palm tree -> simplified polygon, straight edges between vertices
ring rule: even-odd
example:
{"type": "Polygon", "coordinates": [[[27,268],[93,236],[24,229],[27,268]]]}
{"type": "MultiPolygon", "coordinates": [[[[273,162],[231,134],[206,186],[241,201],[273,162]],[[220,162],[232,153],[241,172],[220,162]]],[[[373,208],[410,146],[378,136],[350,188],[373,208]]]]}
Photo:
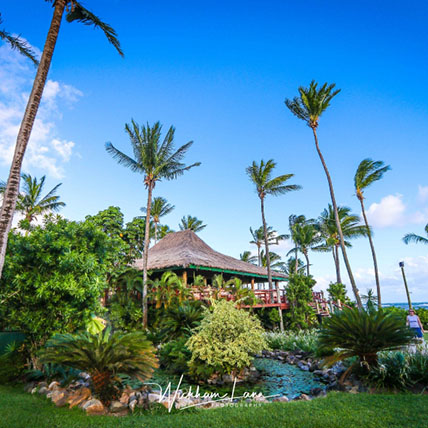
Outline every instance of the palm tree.
{"type": "Polygon", "coordinates": [[[297,274],[303,274],[305,269],[305,266],[302,260],[298,258],[297,260],[293,257],[289,257],[287,261],[284,264],[283,268],[283,272],[288,275],[297,274]],[[296,264],[297,266],[297,271],[296,268],[296,264]]]}
{"type": "Polygon", "coordinates": [[[320,89],[316,89],[318,85],[315,81],[311,81],[309,88],[298,87],[299,96],[292,99],[286,99],[285,104],[296,117],[305,121],[312,130],[317,151],[324,169],[328,182],[331,198],[334,210],[337,227],[340,239],[340,244],[353,291],[359,308],[362,308],[362,304],[349,261],[344,243],[343,233],[342,233],[332,181],[330,174],[319,146],[317,132],[320,117],[330,104],[331,101],[341,90],[334,90],[335,84],[328,85],[326,82],[320,89]]]}
{"type": "MultiPolygon", "coordinates": [[[[285,265],[283,261],[282,263],[281,256],[274,252],[270,252],[269,255],[270,264],[270,268],[277,271],[279,270],[283,270],[285,267],[285,265]]],[[[267,268],[267,259],[266,254],[264,250],[261,250],[261,262],[262,262],[261,266],[267,268]]]]}
{"type": "Polygon", "coordinates": [[[200,221],[197,217],[193,217],[189,215],[187,217],[183,216],[179,225],[180,230],[191,230],[195,232],[195,233],[199,232],[205,228],[206,226],[203,222],[201,219],[200,221]]]}
{"type": "MultiPolygon", "coordinates": [[[[296,224],[300,224],[305,222],[307,221],[305,216],[303,215],[295,215],[293,214],[289,216],[289,227],[291,239],[293,239],[293,229],[296,224]]],[[[298,247],[296,241],[294,249],[295,255],[294,259],[296,264],[295,265],[295,272],[293,273],[297,273],[298,267],[298,247]]]]}
{"type": "Polygon", "coordinates": [[[198,162],[188,166],[181,162],[184,156],[193,143],[192,141],[188,142],[175,151],[174,146],[174,140],[175,128],[171,126],[161,143],[161,136],[162,126],[158,121],[152,126],[148,125],[140,127],[133,119],[130,124],[125,124],[125,129],[130,139],[134,154],[134,158],[127,155],[116,148],[110,143],[106,143],[106,150],[121,164],[128,168],[133,172],[144,174],[144,184],[148,192],[146,214],[145,236],[143,258],[143,291],[142,295],[143,315],[143,327],[147,328],[147,273],[148,253],[150,234],[150,223],[152,196],[153,190],[157,182],[163,179],[170,180],[175,179],[191,168],[201,164],[198,162]]]}
{"type": "MultiPolygon", "coordinates": [[[[62,183],[58,184],[45,195],[42,198],[42,193],[46,177],[44,175],[38,182],[38,179],[26,174],[22,174],[23,188],[23,192],[19,194],[16,207],[16,211],[21,212],[24,216],[22,223],[23,228],[27,229],[31,228],[31,223],[38,215],[45,214],[52,211],[56,211],[65,206],[64,202],[59,201],[60,197],[56,193],[62,183]]],[[[4,194],[6,186],[6,182],[0,182],[0,194],[4,194]]]]}
{"type": "MultiPolygon", "coordinates": [[[[410,243],[417,243],[428,244],[428,238],[412,233],[408,233],[410,234],[406,234],[403,238],[403,241],[406,245],[410,243]]],[[[428,224],[427,224],[424,229],[426,234],[428,235],[428,224]]]]}
{"type": "MultiPolygon", "coordinates": [[[[267,231],[267,225],[265,217],[264,201],[267,195],[278,196],[293,191],[299,190],[302,186],[294,185],[287,185],[286,182],[295,175],[293,174],[287,174],[272,178],[272,172],[276,165],[277,164],[271,159],[265,163],[262,159],[259,165],[254,160],[251,166],[246,168],[246,172],[252,182],[255,184],[257,193],[260,199],[263,231],[264,232],[265,248],[267,271],[268,275],[269,289],[272,290],[272,279],[269,254],[269,241],[267,231]]],[[[281,331],[283,331],[282,311],[279,307],[281,331]]],[[[279,286],[277,286],[277,292],[279,297],[279,286]]]]}
{"type": "Polygon", "coordinates": [[[375,278],[377,290],[378,305],[381,309],[381,293],[378,268],[376,255],[371,233],[365,211],[364,200],[364,190],[376,181],[380,180],[387,171],[390,170],[390,166],[381,161],[374,161],[370,159],[365,159],[359,164],[354,178],[354,182],[356,193],[356,195],[360,202],[364,221],[368,231],[367,235],[370,245],[373,261],[375,274],[375,278]]]}
{"type": "MultiPolygon", "coordinates": [[[[337,227],[334,209],[330,203],[327,209],[324,209],[319,218],[320,229],[323,240],[321,244],[312,249],[316,251],[329,252],[331,251],[336,269],[336,283],[342,283],[340,268],[339,248],[341,243],[337,227]]],[[[368,231],[367,227],[360,224],[360,217],[351,213],[351,209],[349,207],[339,206],[337,209],[340,225],[344,239],[343,243],[346,248],[351,248],[352,246],[349,240],[367,235],[368,231]]]]}
{"type": "Polygon", "coordinates": [[[97,16],[85,8],[77,0],[46,0],[53,3],[54,10],[53,15],[40,62],[17,137],[14,154],[0,213],[0,276],[3,269],[9,232],[11,227],[19,191],[19,184],[22,164],[25,152],[39,107],[46,82],[52,59],[64,12],[66,9],[66,19],[69,23],[77,21],[87,25],[91,25],[102,30],[110,43],[114,46],[120,55],[123,55],[115,30],[109,25],[100,20],[97,16]]]}
{"type": "MultiPolygon", "coordinates": [[[[257,261],[258,259],[258,266],[262,266],[261,257],[261,248],[265,240],[265,236],[263,226],[262,226],[257,229],[253,230],[250,226],[250,232],[253,240],[249,243],[256,245],[258,254],[257,261]]],[[[268,226],[266,232],[269,245],[278,245],[280,240],[288,239],[290,235],[279,235],[272,227],[268,226]]]]}
{"type": "Polygon", "coordinates": [[[320,242],[321,238],[321,234],[318,225],[309,221],[304,223],[296,223],[293,227],[292,234],[292,238],[295,243],[296,247],[288,252],[287,256],[296,251],[295,248],[303,254],[306,260],[306,272],[307,276],[310,276],[310,271],[309,254],[308,256],[309,249],[313,248],[320,242]]]}
{"type": "MultiPolygon", "coordinates": [[[[13,50],[17,50],[18,52],[32,61],[36,67],[39,63],[36,57],[35,53],[31,46],[23,39],[19,36],[14,36],[10,34],[10,33],[3,29],[4,30],[0,30],[0,40],[4,40],[13,50]]],[[[0,14],[0,26],[3,22],[1,16],[1,12],[0,14]]]]}
{"type": "Polygon", "coordinates": [[[257,260],[257,256],[253,256],[250,251],[245,251],[241,254],[240,255],[240,260],[248,263],[255,264],[258,259],[257,260]]]}
{"type": "MultiPolygon", "coordinates": [[[[170,213],[174,210],[175,206],[168,203],[166,199],[162,197],[155,197],[152,202],[151,217],[152,215],[154,226],[154,237],[155,243],[157,242],[158,232],[158,225],[160,221],[160,218],[170,213]]],[[[141,208],[141,212],[147,212],[147,208],[145,207],[141,208]]]]}

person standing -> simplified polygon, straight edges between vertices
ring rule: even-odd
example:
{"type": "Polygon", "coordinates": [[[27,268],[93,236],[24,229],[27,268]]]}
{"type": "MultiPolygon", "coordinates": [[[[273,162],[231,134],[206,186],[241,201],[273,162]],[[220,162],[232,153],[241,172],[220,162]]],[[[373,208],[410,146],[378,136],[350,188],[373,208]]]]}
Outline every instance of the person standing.
{"type": "Polygon", "coordinates": [[[416,312],[412,309],[409,310],[409,314],[407,317],[406,323],[415,333],[415,337],[423,339],[423,335],[425,332],[423,328],[423,326],[419,318],[415,313],[416,312]]]}

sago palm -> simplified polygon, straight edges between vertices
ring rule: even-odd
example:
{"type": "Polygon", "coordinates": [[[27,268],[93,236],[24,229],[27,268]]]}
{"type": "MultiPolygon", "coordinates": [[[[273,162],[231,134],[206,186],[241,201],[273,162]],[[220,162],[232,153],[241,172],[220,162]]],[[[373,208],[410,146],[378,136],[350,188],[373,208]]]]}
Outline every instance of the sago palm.
{"type": "MultiPolygon", "coordinates": [[[[265,209],[264,207],[265,199],[268,195],[277,196],[301,189],[302,186],[286,184],[295,174],[286,174],[275,177],[272,177],[273,171],[277,164],[271,159],[265,163],[262,159],[259,165],[254,160],[251,166],[246,168],[246,172],[252,182],[256,186],[256,191],[260,200],[261,207],[262,225],[264,234],[266,261],[269,285],[269,289],[272,290],[272,279],[269,255],[269,241],[267,233],[267,223],[265,217],[265,209]]],[[[279,307],[281,322],[280,321],[281,331],[283,331],[282,311],[279,307]]],[[[279,288],[277,285],[277,292],[279,297],[279,288]]]]}
{"type": "Polygon", "coordinates": [[[122,165],[128,168],[133,172],[139,173],[144,175],[144,184],[148,192],[146,211],[146,224],[143,257],[143,292],[142,296],[143,316],[143,327],[147,328],[147,275],[148,253],[150,234],[150,225],[151,207],[153,190],[157,182],[163,179],[170,180],[175,179],[191,168],[200,165],[199,162],[186,166],[182,161],[185,155],[193,143],[192,140],[175,150],[174,145],[174,140],[175,128],[171,126],[162,141],[161,138],[162,126],[158,121],[152,126],[148,125],[140,127],[133,119],[130,124],[125,124],[125,130],[130,139],[133,151],[134,158],[131,157],[119,150],[110,143],[106,143],[106,150],[122,165]]]}
{"type": "MultiPolygon", "coordinates": [[[[168,203],[166,199],[162,197],[155,197],[152,202],[151,211],[151,215],[153,220],[154,226],[154,240],[156,244],[158,235],[158,226],[161,217],[166,216],[174,210],[175,206],[168,203]]],[[[141,208],[141,212],[147,212],[147,208],[145,207],[141,208]]]]}
{"type": "MultiPolygon", "coordinates": [[[[259,266],[262,266],[261,257],[261,248],[264,244],[265,240],[265,236],[263,226],[262,226],[257,229],[253,230],[250,226],[250,231],[252,238],[250,244],[256,245],[257,249],[258,256],[257,258],[259,266]]],[[[269,245],[278,245],[280,240],[281,241],[289,238],[289,236],[284,234],[281,235],[276,232],[272,227],[268,226],[266,233],[269,245]]]]}
{"type": "Polygon", "coordinates": [[[42,97],[58,36],[64,13],[68,22],[79,22],[86,25],[101,29],[109,42],[113,45],[120,55],[123,55],[115,30],[87,9],[78,0],[45,0],[53,5],[53,15],[40,61],[22,121],[18,133],[14,152],[0,213],[0,277],[2,272],[4,263],[9,231],[11,227],[19,191],[19,184],[23,160],[40,104],[42,97]]]}
{"type": "Polygon", "coordinates": [[[329,106],[331,101],[341,90],[335,90],[335,84],[325,84],[318,88],[318,84],[312,80],[308,88],[302,87],[298,87],[299,95],[292,99],[286,99],[285,104],[294,115],[305,122],[312,130],[316,148],[327,178],[331,198],[335,215],[336,222],[340,240],[340,244],[351,284],[357,303],[358,307],[362,308],[361,300],[359,293],[351,268],[344,243],[343,233],[341,229],[336,200],[332,180],[318,142],[317,130],[319,123],[319,119],[329,106]]]}
{"type": "Polygon", "coordinates": [[[75,335],[69,334],[58,334],[48,341],[40,353],[40,362],[59,364],[81,370],[90,374],[95,395],[107,406],[117,393],[112,383],[119,380],[118,375],[125,374],[136,377],[142,381],[149,379],[157,365],[157,360],[155,356],[155,350],[142,331],[129,333],[113,332],[108,327],[104,332],[94,335],[84,333],[75,335]]]}
{"type": "Polygon", "coordinates": [[[183,216],[179,225],[180,230],[191,230],[196,233],[201,231],[207,226],[202,222],[204,221],[200,220],[196,217],[190,216],[192,215],[187,215],[187,217],[183,216]]]}
{"type": "MultiPolygon", "coordinates": [[[[410,243],[419,243],[427,245],[428,243],[428,238],[418,235],[414,233],[408,233],[410,234],[406,234],[403,238],[403,241],[406,245],[410,243]]],[[[428,237],[428,224],[427,224],[424,229],[424,230],[428,237]]]]}
{"type": "Polygon", "coordinates": [[[378,306],[381,307],[381,293],[379,275],[376,255],[372,236],[366,215],[364,203],[364,193],[365,189],[375,182],[381,179],[386,172],[390,170],[390,166],[381,161],[374,161],[370,159],[365,159],[360,162],[354,177],[354,184],[357,198],[360,202],[364,221],[367,228],[367,235],[371,250],[373,260],[376,284],[377,290],[378,306]]]}

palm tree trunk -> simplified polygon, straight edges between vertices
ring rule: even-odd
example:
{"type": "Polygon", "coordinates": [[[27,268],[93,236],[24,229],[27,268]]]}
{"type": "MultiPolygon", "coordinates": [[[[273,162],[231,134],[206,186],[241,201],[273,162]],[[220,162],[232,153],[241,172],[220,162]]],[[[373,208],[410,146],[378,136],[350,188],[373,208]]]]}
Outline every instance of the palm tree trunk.
{"type": "Polygon", "coordinates": [[[373,261],[375,274],[375,278],[377,290],[378,302],[378,307],[380,308],[382,307],[381,300],[381,293],[379,277],[377,261],[376,255],[372,238],[366,215],[365,210],[363,199],[359,197],[360,203],[361,203],[362,213],[365,224],[367,228],[368,237],[372,254],[373,261]]]}
{"type": "Polygon", "coordinates": [[[304,257],[305,255],[306,262],[306,266],[307,276],[310,276],[310,270],[309,259],[308,254],[306,249],[304,252],[303,250],[304,257]]]}
{"type": "Polygon", "coordinates": [[[154,241],[156,245],[157,242],[157,230],[158,232],[157,222],[154,222],[154,241]]]}
{"type": "Polygon", "coordinates": [[[340,266],[340,262],[338,250],[338,248],[336,245],[332,248],[332,252],[335,264],[336,271],[337,283],[342,283],[341,277],[340,266]]]}
{"type": "Polygon", "coordinates": [[[320,150],[316,130],[316,126],[312,127],[316,148],[324,169],[328,181],[329,187],[332,203],[334,209],[336,225],[339,234],[340,240],[340,244],[345,264],[358,307],[362,310],[362,304],[358,288],[357,288],[345,247],[344,242],[343,234],[338,213],[336,201],[334,193],[333,184],[327,167],[323,156],[320,150]]]}
{"type": "Polygon", "coordinates": [[[258,258],[258,266],[261,266],[261,251],[260,244],[257,244],[258,258]]]}
{"type": "MultiPolygon", "coordinates": [[[[267,227],[265,218],[264,205],[264,198],[261,197],[261,210],[263,226],[264,233],[265,247],[266,257],[266,261],[268,277],[270,300],[273,304],[273,297],[271,293],[273,289],[272,283],[272,279],[270,263],[269,245],[268,244],[267,227]]],[[[282,314],[282,310],[280,306],[278,308],[280,319],[280,329],[282,333],[284,330],[283,319],[282,314]]],[[[278,299],[280,298],[279,291],[279,287],[277,287],[277,295],[278,299]]],[[[279,300],[279,305],[282,303],[279,300]]]]}
{"type": "Polygon", "coordinates": [[[145,235],[144,245],[143,262],[143,291],[142,296],[143,318],[143,328],[147,328],[148,322],[148,318],[147,314],[148,310],[147,288],[148,276],[148,254],[150,235],[150,225],[151,205],[152,199],[153,183],[149,181],[148,188],[148,197],[146,214],[145,235]]]}
{"type": "Polygon", "coordinates": [[[66,3],[66,0],[56,0],[54,11],[47,37],[32,89],[18,134],[13,158],[6,188],[3,197],[3,202],[0,214],[0,279],[4,264],[9,232],[11,228],[13,216],[15,209],[18,195],[22,164],[25,152],[31,133],[41,100],[52,58],[60,28],[62,18],[66,3]]]}

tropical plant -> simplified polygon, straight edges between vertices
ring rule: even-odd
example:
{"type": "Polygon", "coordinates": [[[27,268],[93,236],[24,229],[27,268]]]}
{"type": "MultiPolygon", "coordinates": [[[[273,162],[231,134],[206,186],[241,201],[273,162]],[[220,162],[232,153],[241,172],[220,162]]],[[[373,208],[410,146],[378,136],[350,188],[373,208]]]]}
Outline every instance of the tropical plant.
{"type": "MultiPolygon", "coordinates": [[[[246,168],[246,172],[252,183],[256,186],[256,191],[260,200],[262,220],[262,224],[264,235],[267,272],[268,274],[269,289],[273,290],[269,247],[269,242],[267,224],[265,217],[265,212],[264,203],[267,195],[277,196],[301,189],[302,186],[286,184],[288,180],[294,176],[294,174],[287,174],[275,177],[271,177],[276,164],[271,158],[265,163],[262,159],[259,165],[254,160],[251,166],[246,168]]],[[[282,312],[281,308],[279,307],[281,321],[280,325],[283,332],[282,312]]],[[[277,292],[279,296],[279,287],[277,284],[277,292]]]]}
{"type": "Polygon", "coordinates": [[[187,345],[192,354],[189,364],[191,374],[197,378],[202,373],[206,373],[205,366],[217,374],[232,373],[237,374],[243,369],[250,366],[253,359],[253,355],[268,347],[263,335],[264,331],[258,319],[246,311],[236,308],[233,302],[228,302],[224,300],[213,302],[211,311],[207,309],[206,314],[195,334],[188,340],[187,345]]]}
{"type": "Polygon", "coordinates": [[[378,308],[378,304],[377,306],[378,299],[373,290],[371,289],[367,289],[367,294],[362,296],[362,299],[365,304],[368,311],[376,311],[378,308]]]}
{"type": "Polygon", "coordinates": [[[330,283],[327,289],[327,291],[329,295],[329,299],[333,301],[334,302],[338,302],[339,300],[342,304],[345,303],[347,304],[351,302],[350,301],[349,297],[347,295],[346,288],[344,284],[335,282],[337,283],[330,283]]]}
{"type": "Polygon", "coordinates": [[[186,344],[189,338],[188,336],[181,336],[176,339],[170,340],[166,343],[162,345],[159,351],[159,358],[160,366],[169,372],[180,375],[187,374],[188,370],[189,370],[188,363],[190,360],[192,355],[186,344]]]}
{"type": "Polygon", "coordinates": [[[106,143],[106,150],[121,164],[128,168],[133,172],[144,174],[144,184],[148,192],[146,211],[146,219],[143,258],[143,291],[142,295],[143,317],[143,327],[147,328],[147,314],[148,310],[147,301],[147,290],[148,280],[147,269],[150,228],[151,207],[153,190],[157,182],[163,179],[170,180],[175,179],[191,168],[200,165],[200,162],[187,166],[181,162],[186,153],[193,143],[192,141],[185,144],[176,151],[174,147],[174,140],[175,128],[171,126],[161,142],[162,125],[157,121],[153,126],[148,125],[140,127],[133,119],[131,124],[126,124],[125,129],[130,139],[134,154],[134,159],[119,150],[110,143],[106,143]]]}
{"type": "Polygon", "coordinates": [[[113,45],[120,55],[123,55],[115,30],[91,12],[85,8],[76,0],[46,0],[53,4],[53,15],[41,58],[37,71],[18,134],[11,166],[0,213],[0,277],[3,270],[9,232],[11,227],[19,190],[19,185],[22,163],[36,117],[39,108],[51,63],[63,16],[65,12],[67,22],[71,23],[75,21],[101,29],[109,42],[113,45]]]}
{"type": "Polygon", "coordinates": [[[167,309],[173,305],[181,305],[184,300],[188,297],[190,292],[178,275],[170,271],[165,271],[161,277],[154,280],[147,280],[152,287],[150,294],[156,304],[156,308],[162,308],[167,309]]]}
{"type": "Polygon", "coordinates": [[[287,274],[288,275],[295,274],[295,273],[299,274],[303,274],[305,271],[305,266],[304,262],[300,259],[298,257],[297,261],[294,257],[289,257],[283,266],[283,272],[287,274]],[[296,264],[297,266],[297,272],[296,271],[296,264]]]}
{"type": "MultiPolygon", "coordinates": [[[[284,262],[281,261],[281,256],[276,253],[272,252],[269,253],[270,268],[277,271],[279,270],[283,270],[285,265],[284,266],[284,262]]],[[[266,268],[267,267],[268,259],[266,256],[264,249],[263,251],[262,249],[260,254],[261,260],[261,266],[266,268]]]]}
{"type": "MultiPolygon", "coordinates": [[[[250,232],[253,240],[249,243],[256,245],[257,249],[258,257],[257,255],[258,266],[262,266],[261,252],[261,248],[264,244],[265,240],[265,236],[263,226],[262,226],[257,229],[253,230],[250,226],[250,232]]],[[[272,227],[268,226],[266,232],[267,237],[269,245],[278,245],[281,240],[287,239],[290,237],[287,235],[281,235],[276,232],[272,227]]]]}
{"type": "MultiPolygon", "coordinates": [[[[0,31],[0,40],[7,42],[12,49],[17,51],[24,56],[31,60],[36,67],[39,63],[36,57],[36,55],[30,44],[26,40],[19,36],[14,36],[12,35],[4,29],[0,31]]],[[[0,26],[3,22],[1,16],[1,12],[0,14],[0,26]]]]}
{"type": "MultiPolygon", "coordinates": [[[[156,244],[158,237],[158,226],[161,217],[166,216],[174,210],[175,206],[168,203],[166,199],[162,197],[155,197],[152,202],[151,211],[151,215],[153,219],[154,227],[154,240],[156,244]]],[[[147,208],[145,207],[141,208],[141,212],[147,212],[147,208]]]]}
{"type": "MultiPolygon", "coordinates": [[[[323,242],[319,245],[313,248],[314,251],[318,251],[327,252],[331,251],[336,269],[336,282],[341,283],[342,281],[340,269],[340,258],[339,256],[340,238],[336,223],[335,213],[331,204],[329,204],[327,209],[324,209],[319,218],[320,229],[323,242]]],[[[340,205],[337,209],[338,215],[343,237],[344,237],[344,246],[348,248],[352,247],[350,240],[363,236],[367,236],[368,228],[360,224],[360,217],[351,213],[351,209],[340,205]]]]}
{"type": "Polygon", "coordinates": [[[334,90],[335,84],[324,84],[318,90],[318,85],[314,80],[310,83],[309,88],[301,87],[298,88],[299,96],[292,99],[286,99],[285,104],[294,115],[305,122],[312,130],[317,151],[326,175],[329,187],[338,233],[343,256],[353,291],[359,308],[362,308],[362,305],[358,290],[351,268],[344,243],[344,237],[342,232],[332,180],[318,142],[317,130],[319,123],[319,119],[329,106],[331,101],[341,90],[334,90]]]}
{"type": "Polygon", "coordinates": [[[326,318],[323,323],[323,327],[320,333],[320,343],[322,347],[336,349],[335,353],[326,359],[327,364],[331,364],[344,359],[357,356],[361,364],[369,368],[377,365],[379,352],[399,349],[408,344],[413,340],[414,333],[405,325],[405,320],[392,314],[382,310],[374,311],[367,311],[363,309],[345,308],[341,311],[338,311],[332,314],[330,318],[326,318]]]}
{"type": "MultiPolygon", "coordinates": [[[[303,215],[295,215],[293,214],[289,216],[289,224],[290,236],[292,239],[293,230],[294,226],[298,224],[302,224],[306,222],[307,222],[306,217],[303,215]]],[[[294,258],[295,262],[294,273],[298,274],[298,246],[296,242],[295,241],[294,252],[294,258]]]]}
{"type": "Polygon", "coordinates": [[[108,404],[118,394],[114,386],[114,382],[119,380],[118,375],[125,374],[136,377],[142,381],[149,379],[157,365],[154,348],[143,332],[135,332],[129,333],[113,332],[108,328],[103,332],[94,336],[84,332],[76,335],[68,334],[59,334],[50,339],[40,353],[40,362],[60,364],[90,373],[92,384],[95,394],[104,404],[108,404]]]}
{"type": "Polygon", "coordinates": [[[202,222],[204,221],[200,220],[196,217],[194,217],[190,215],[186,216],[188,217],[183,216],[179,225],[180,230],[191,230],[196,233],[201,231],[207,226],[202,222]]]}
{"type": "MultiPolygon", "coordinates": [[[[408,233],[403,237],[403,241],[406,245],[410,243],[419,243],[427,245],[428,243],[428,238],[418,235],[414,233],[408,233]]],[[[428,224],[427,224],[424,229],[425,232],[428,236],[428,224]]]]}
{"type": "Polygon", "coordinates": [[[271,332],[263,334],[268,344],[271,349],[287,351],[303,351],[315,355],[319,346],[318,341],[318,331],[313,329],[311,330],[288,331],[284,333],[271,332]]]}
{"type": "MultiPolygon", "coordinates": [[[[49,212],[56,211],[65,206],[65,203],[59,200],[60,198],[56,193],[62,183],[57,185],[44,196],[42,198],[42,193],[46,177],[44,175],[38,182],[38,179],[26,174],[22,174],[22,184],[23,191],[19,194],[16,206],[16,210],[24,215],[24,219],[20,221],[19,226],[23,229],[30,229],[32,225],[31,224],[36,218],[39,215],[45,214],[49,212]]],[[[6,182],[0,182],[0,194],[4,194],[6,187],[6,182]]]]}
{"type": "Polygon", "coordinates": [[[16,342],[12,342],[7,345],[4,351],[0,355],[0,384],[4,384],[12,382],[17,380],[24,373],[26,362],[24,354],[22,351],[22,345],[16,342]]]}
{"type": "Polygon", "coordinates": [[[248,263],[255,264],[257,263],[257,256],[253,256],[251,253],[251,251],[244,251],[244,252],[240,254],[240,260],[248,263]]]}
{"type": "Polygon", "coordinates": [[[246,305],[251,306],[256,305],[257,299],[253,291],[249,288],[245,287],[240,279],[235,277],[226,282],[226,290],[230,292],[233,295],[235,304],[239,307],[246,305]]]}
{"type": "Polygon", "coordinates": [[[380,309],[381,305],[381,293],[379,275],[376,255],[371,231],[368,222],[365,210],[364,201],[364,193],[365,189],[375,182],[381,179],[386,172],[390,170],[390,166],[381,161],[374,161],[370,159],[365,159],[359,163],[354,179],[354,184],[357,198],[360,201],[364,222],[367,228],[367,235],[372,253],[377,291],[378,305],[380,309]]]}

